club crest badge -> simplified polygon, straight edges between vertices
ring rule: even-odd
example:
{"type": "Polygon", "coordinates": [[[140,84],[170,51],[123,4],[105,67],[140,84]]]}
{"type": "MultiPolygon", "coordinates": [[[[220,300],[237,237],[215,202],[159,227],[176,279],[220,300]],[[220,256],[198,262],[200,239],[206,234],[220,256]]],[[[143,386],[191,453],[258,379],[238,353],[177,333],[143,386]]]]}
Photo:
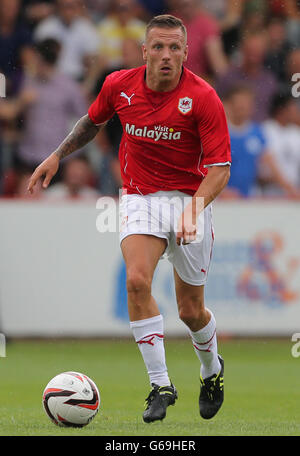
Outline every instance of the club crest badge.
{"type": "Polygon", "coordinates": [[[188,97],[184,97],[179,99],[178,109],[182,114],[186,114],[191,111],[192,107],[192,99],[188,97]]]}

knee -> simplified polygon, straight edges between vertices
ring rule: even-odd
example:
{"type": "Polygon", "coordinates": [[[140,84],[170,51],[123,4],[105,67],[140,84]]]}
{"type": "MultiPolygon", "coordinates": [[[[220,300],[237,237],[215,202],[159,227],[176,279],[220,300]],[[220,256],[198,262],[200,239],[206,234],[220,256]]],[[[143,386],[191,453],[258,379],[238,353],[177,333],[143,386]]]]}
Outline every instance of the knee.
{"type": "Polygon", "coordinates": [[[127,271],[127,292],[131,294],[132,295],[144,295],[151,294],[151,284],[152,280],[150,276],[150,275],[143,271],[138,269],[131,269],[127,271]]]}

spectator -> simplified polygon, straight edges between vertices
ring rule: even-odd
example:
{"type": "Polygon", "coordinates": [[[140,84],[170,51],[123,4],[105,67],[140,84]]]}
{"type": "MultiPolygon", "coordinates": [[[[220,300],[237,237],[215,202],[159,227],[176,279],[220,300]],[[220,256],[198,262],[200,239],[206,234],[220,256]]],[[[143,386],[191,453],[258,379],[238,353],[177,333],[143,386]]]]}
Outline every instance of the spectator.
{"type": "Polygon", "coordinates": [[[34,36],[37,42],[49,38],[58,40],[62,46],[60,57],[58,63],[58,67],[61,72],[78,81],[83,81],[89,76],[89,72],[92,71],[93,66],[99,46],[99,38],[93,25],[86,17],[82,17],[81,0],[57,0],[57,14],[51,16],[43,21],[37,26],[34,36]]]}
{"type": "Polygon", "coordinates": [[[294,121],[300,128],[300,47],[291,51],[288,55],[286,59],[286,65],[285,69],[286,75],[286,81],[283,87],[283,91],[287,91],[291,93],[294,98],[298,108],[298,116],[294,121]]]}
{"type": "Polygon", "coordinates": [[[93,174],[90,166],[86,158],[82,156],[77,156],[77,157],[66,160],[63,167],[62,176],[62,182],[51,185],[42,195],[48,200],[74,199],[87,200],[96,200],[99,196],[98,192],[91,185],[91,181],[93,181],[93,174]]]}
{"type": "Polygon", "coordinates": [[[12,95],[17,93],[21,84],[23,73],[23,67],[30,62],[31,54],[31,46],[32,42],[30,30],[20,18],[21,7],[20,6],[20,0],[0,0],[0,71],[6,75],[7,95],[12,95]]]}
{"type": "MultiPolygon", "coordinates": [[[[290,93],[284,94],[278,93],[273,99],[271,109],[271,118],[264,123],[264,130],[270,148],[270,152],[273,158],[285,179],[300,192],[300,127],[294,124],[295,115],[298,115],[297,105],[290,93]]],[[[261,176],[262,180],[265,184],[264,189],[264,195],[282,195],[282,190],[269,181],[269,173],[262,169],[261,176]]]]}
{"type": "Polygon", "coordinates": [[[295,48],[297,49],[292,49],[287,53],[282,70],[283,70],[283,80],[281,81],[279,93],[283,94],[289,94],[293,97],[298,109],[294,111],[294,117],[293,122],[300,127],[300,48],[295,48]]]}
{"type": "Polygon", "coordinates": [[[266,68],[270,70],[275,75],[277,79],[281,84],[285,81],[286,77],[285,71],[286,65],[286,61],[287,57],[290,47],[287,41],[286,34],[285,23],[283,18],[277,17],[271,17],[268,22],[267,28],[268,44],[268,49],[266,54],[264,63],[266,68]]]}
{"type": "Polygon", "coordinates": [[[207,11],[217,19],[221,32],[224,51],[227,56],[232,56],[237,49],[239,41],[240,29],[242,22],[242,16],[245,0],[235,1],[237,0],[202,0],[202,4],[206,11],[207,11]]]}
{"type": "Polygon", "coordinates": [[[253,114],[253,119],[257,122],[263,121],[267,118],[271,99],[278,89],[278,83],[275,77],[270,70],[264,68],[264,62],[267,50],[267,34],[263,31],[251,33],[243,37],[241,47],[241,64],[232,64],[227,72],[220,78],[216,81],[216,89],[221,97],[231,88],[237,84],[246,84],[254,90],[255,98],[255,102],[253,114]]]}
{"type": "Polygon", "coordinates": [[[242,24],[241,33],[241,37],[245,33],[254,33],[261,30],[265,27],[266,20],[269,14],[269,0],[246,0],[243,4],[242,24]]]}
{"type": "Polygon", "coordinates": [[[165,14],[167,10],[166,0],[138,0],[138,2],[144,9],[148,15],[148,19],[150,16],[150,18],[157,15],[165,14]]]}
{"type": "Polygon", "coordinates": [[[33,30],[40,21],[44,20],[55,12],[54,0],[22,0],[22,8],[24,12],[24,15],[27,21],[30,25],[33,30]]]}
{"type": "MultiPolygon", "coordinates": [[[[286,61],[286,65],[285,69],[286,73],[286,81],[288,85],[289,86],[286,87],[291,88],[291,83],[293,83],[299,80],[300,70],[300,47],[297,48],[292,50],[291,50],[287,56],[286,61]],[[295,75],[297,75],[297,79],[294,79],[295,75]]],[[[295,93],[297,99],[300,95],[300,90],[299,93],[295,93]]]]}
{"type": "Polygon", "coordinates": [[[99,52],[104,61],[107,68],[119,68],[122,64],[122,51],[123,41],[126,39],[132,39],[142,44],[144,37],[146,24],[134,16],[136,5],[135,0],[112,0],[110,14],[99,23],[98,29],[100,44],[99,52]]]}
{"type": "Polygon", "coordinates": [[[88,12],[89,17],[91,17],[92,21],[95,23],[102,19],[107,13],[111,0],[84,0],[84,5],[88,12]]]}
{"type": "MultiPolygon", "coordinates": [[[[219,22],[223,20],[223,19],[227,14],[228,9],[230,9],[231,5],[231,3],[230,5],[231,0],[201,0],[201,5],[205,11],[206,11],[212,16],[216,18],[219,22]]],[[[244,0],[241,2],[234,2],[242,4],[244,0]]]]}
{"type": "Polygon", "coordinates": [[[198,0],[168,0],[170,13],[181,18],[187,28],[188,42],[188,57],[185,66],[192,71],[201,77],[208,79],[217,74],[221,75],[227,70],[227,60],[223,50],[219,27],[217,21],[210,15],[200,8],[198,0]]]}
{"type": "Polygon", "coordinates": [[[285,0],[284,5],[287,22],[287,33],[289,42],[292,47],[300,47],[300,5],[299,0],[285,0]]]}
{"type": "Polygon", "coordinates": [[[251,118],[254,105],[254,96],[253,91],[246,86],[241,85],[233,88],[226,94],[224,102],[230,135],[232,156],[231,175],[227,188],[223,193],[223,197],[249,197],[257,194],[256,184],[260,166],[264,166],[268,170],[273,182],[285,191],[290,195],[295,196],[297,193],[292,185],[291,186],[282,175],[275,163],[273,157],[267,149],[267,142],[261,125],[252,121],[251,118]]]}
{"type": "Polygon", "coordinates": [[[269,4],[269,11],[271,16],[275,16],[277,17],[284,18],[286,15],[285,6],[285,2],[281,0],[268,0],[269,4]]]}
{"type": "Polygon", "coordinates": [[[101,89],[105,79],[111,72],[123,69],[135,68],[144,64],[143,59],[141,46],[139,42],[131,38],[123,39],[121,50],[121,58],[119,67],[114,66],[105,68],[98,78],[93,91],[93,96],[96,97],[101,89]]]}
{"type": "Polygon", "coordinates": [[[28,166],[35,167],[50,154],[66,136],[71,119],[81,117],[87,110],[86,102],[77,83],[66,76],[59,73],[56,68],[56,63],[59,53],[59,44],[55,40],[49,39],[39,43],[36,49],[36,74],[32,77],[27,76],[19,96],[16,100],[3,100],[0,106],[0,116],[8,119],[16,117],[22,113],[25,117],[24,128],[22,132],[18,154],[18,162],[28,166]]]}
{"type": "Polygon", "coordinates": [[[122,68],[126,69],[135,68],[136,68],[144,64],[142,52],[142,50],[139,42],[133,39],[124,39],[122,46],[122,68]]]}

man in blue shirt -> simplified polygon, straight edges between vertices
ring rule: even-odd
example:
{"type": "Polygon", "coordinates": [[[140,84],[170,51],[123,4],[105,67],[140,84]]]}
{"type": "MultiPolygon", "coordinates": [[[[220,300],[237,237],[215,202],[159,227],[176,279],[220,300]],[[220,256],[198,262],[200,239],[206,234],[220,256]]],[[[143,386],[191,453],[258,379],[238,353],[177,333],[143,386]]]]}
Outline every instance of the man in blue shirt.
{"type": "Polygon", "coordinates": [[[264,167],[269,169],[273,182],[284,190],[284,192],[290,196],[295,196],[298,192],[286,181],[271,155],[266,148],[268,148],[262,125],[252,121],[252,115],[254,107],[254,95],[252,91],[248,86],[242,85],[237,85],[227,92],[223,100],[226,112],[230,136],[232,157],[231,176],[227,187],[224,191],[223,196],[244,197],[259,195],[259,188],[257,182],[260,167],[264,167]]]}
{"type": "Polygon", "coordinates": [[[0,72],[5,74],[7,83],[7,95],[15,95],[20,87],[23,74],[23,65],[29,62],[32,55],[30,51],[32,47],[32,38],[31,33],[25,22],[20,18],[21,10],[21,4],[19,0],[1,0],[0,5],[0,72]]]}

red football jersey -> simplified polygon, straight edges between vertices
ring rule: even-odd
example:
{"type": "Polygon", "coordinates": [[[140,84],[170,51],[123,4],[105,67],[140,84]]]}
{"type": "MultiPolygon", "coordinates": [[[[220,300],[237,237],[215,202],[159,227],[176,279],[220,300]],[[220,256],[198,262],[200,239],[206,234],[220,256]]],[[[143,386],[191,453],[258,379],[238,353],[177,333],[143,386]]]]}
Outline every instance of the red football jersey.
{"type": "Polygon", "coordinates": [[[160,191],[178,190],[193,195],[207,172],[207,166],[229,164],[231,161],[230,142],[226,119],[222,104],[214,89],[206,82],[185,68],[183,70],[180,81],[174,90],[167,92],[155,92],[149,89],[145,82],[146,65],[138,68],[113,72],[106,79],[98,96],[88,110],[91,121],[98,125],[110,119],[116,111],[123,127],[123,134],[119,150],[119,156],[124,189],[129,193],[145,194],[160,191]]]}

